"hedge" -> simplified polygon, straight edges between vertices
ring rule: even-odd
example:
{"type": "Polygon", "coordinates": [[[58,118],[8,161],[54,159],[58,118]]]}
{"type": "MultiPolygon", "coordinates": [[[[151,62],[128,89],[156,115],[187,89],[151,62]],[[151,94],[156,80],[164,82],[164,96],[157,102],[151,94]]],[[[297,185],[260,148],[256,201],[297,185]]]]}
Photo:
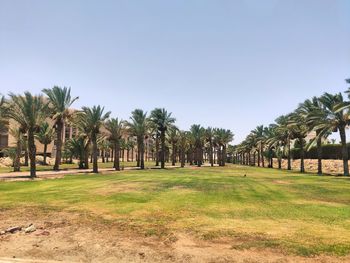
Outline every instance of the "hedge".
{"type": "MultiPolygon", "coordinates": [[[[323,145],[322,146],[322,159],[342,159],[342,154],[341,145],[339,144],[325,144],[323,145]]],[[[311,148],[307,151],[305,149],[305,159],[316,159],[318,158],[317,153],[317,148],[316,146],[311,148]]],[[[298,148],[294,148],[292,149],[291,150],[291,155],[292,159],[300,159],[300,149],[298,148]]],[[[350,143],[347,144],[348,156],[350,156],[350,143]]]]}

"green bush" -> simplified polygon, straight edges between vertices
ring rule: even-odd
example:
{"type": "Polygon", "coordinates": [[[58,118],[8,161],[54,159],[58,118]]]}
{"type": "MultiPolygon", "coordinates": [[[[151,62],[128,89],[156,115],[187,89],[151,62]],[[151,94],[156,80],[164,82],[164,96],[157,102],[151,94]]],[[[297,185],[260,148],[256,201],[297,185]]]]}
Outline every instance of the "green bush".
{"type": "MultiPolygon", "coordinates": [[[[322,159],[342,159],[342,154],[341,145],[339,144],[325,144],[323,145],[322,146],[322,159]]],[[[317,153],[317,148],[316,146],[311,148],[307,151],[305,151],[305,159],[316,159],[318,158],[317,153]]],[[[291,151],[291,155],[292,159],[300,159],[300,149],[298,148],[293,148],[291,151]]],[[[347,144],[348,155],[350,156],[350,143],[347,144]]]]}

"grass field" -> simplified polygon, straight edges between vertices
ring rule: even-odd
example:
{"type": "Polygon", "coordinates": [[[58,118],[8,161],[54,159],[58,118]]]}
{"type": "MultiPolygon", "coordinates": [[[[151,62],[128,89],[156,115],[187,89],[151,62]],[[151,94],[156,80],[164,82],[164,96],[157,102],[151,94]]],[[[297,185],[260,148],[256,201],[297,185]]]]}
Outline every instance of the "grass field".
{"type": "Polygon", "coordinates": [[[105,175],[71,175],[62,179],[19,182],[0,182],[0,210],[7,211],[29,207],[36,210],[67,211],[85,211],[97,217],[105,224],[116,221],[143,235],[161,237],[173,233],[183,232],[200,239],[213,240],[224,238],[232,240],[232,249],[275,249],[284,253],[304,256],[321,255],[343,256],[350,254],[350,179],[341,177],[306,175],[273,169],[236,166],[229,165],[223,168],[215,167],[190,168],[178,169],[134,171],[126,171],[105,175]]]}

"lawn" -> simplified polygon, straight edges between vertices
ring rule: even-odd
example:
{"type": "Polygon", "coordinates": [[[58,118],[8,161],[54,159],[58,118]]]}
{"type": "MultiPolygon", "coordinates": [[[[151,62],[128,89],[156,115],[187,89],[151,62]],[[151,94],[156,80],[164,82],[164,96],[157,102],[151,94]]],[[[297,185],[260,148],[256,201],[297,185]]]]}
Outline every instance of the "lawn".
{"type": "Polygon", "coordinates": [[[71,175],[62,179],[18,182],[0,182],[0,210],[4,211],[29,207],[40,210],[50,209],[54,211],[84,211],[90,213],[106,224],[117,221],[145,236],[165,236],[171,233],[187,233],[199,239],[214,241],[223,238],[232,240],[232,249],[275,249],[284,253],[305,256],[325,254],[335,256],[341,256],[350,254],[350,180],[346,178],[326,176],[306,175],[274,169],[237,166],[230,165],[225,167],[179,168],[163,170],[132,170],[103,175],[71,175]]]}

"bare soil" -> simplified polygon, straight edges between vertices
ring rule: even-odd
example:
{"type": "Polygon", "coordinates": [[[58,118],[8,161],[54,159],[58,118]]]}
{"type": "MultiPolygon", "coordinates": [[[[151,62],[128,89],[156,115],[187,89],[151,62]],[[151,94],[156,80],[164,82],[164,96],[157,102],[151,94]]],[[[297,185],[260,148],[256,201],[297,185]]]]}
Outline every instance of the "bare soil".
{"type": "Polygon", "coordinates": [[[266,249],[257,249],[241,250],[233,249],[235,243],[243,241],[224,238],[212,241],[195,239],[190,233],[172,233],[165,236],[146,236],[122,223],[106,221],[100,218],[95,218],[87,214],[68,211],[50,211],[42,212],[29,208],[24,210],[16,209],[9,209],[0,210],[0,231],[5,230],[13,226],[27,226],[32,223],[36,226],[36,231],[29,233],[22,231],[0,235],[0,262],[50,262],[54,261],[65,262],[350,262],[350,257],[341,258],[326,256],[321,256],[310,258],[284,254],[283,252],[266,249]]]}

